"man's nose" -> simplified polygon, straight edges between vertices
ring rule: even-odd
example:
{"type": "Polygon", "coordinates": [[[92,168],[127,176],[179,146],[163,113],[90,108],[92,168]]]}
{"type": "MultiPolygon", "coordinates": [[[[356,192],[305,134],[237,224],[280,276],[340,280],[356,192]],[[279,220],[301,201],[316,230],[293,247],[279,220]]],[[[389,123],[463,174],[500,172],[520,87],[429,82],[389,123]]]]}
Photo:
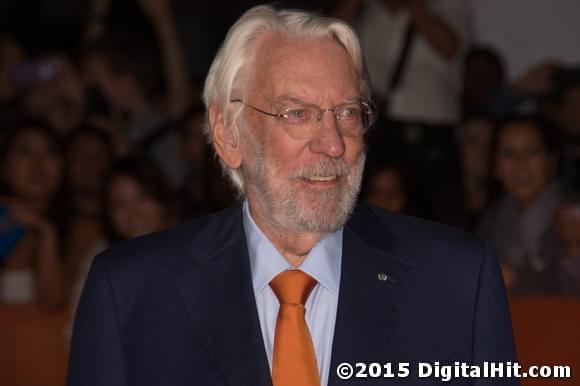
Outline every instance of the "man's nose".
{"type": "Polygon", "coordinates": [[[333,111],[326,110],[322,115],[318,124],[319,126],[315,136],[310,140],[310,148],[312,152],[325,154],[330,157],[337,158],[341,157],[345,151],[345,146],[343,137],[338,126],[338,122],[333,111]]]}

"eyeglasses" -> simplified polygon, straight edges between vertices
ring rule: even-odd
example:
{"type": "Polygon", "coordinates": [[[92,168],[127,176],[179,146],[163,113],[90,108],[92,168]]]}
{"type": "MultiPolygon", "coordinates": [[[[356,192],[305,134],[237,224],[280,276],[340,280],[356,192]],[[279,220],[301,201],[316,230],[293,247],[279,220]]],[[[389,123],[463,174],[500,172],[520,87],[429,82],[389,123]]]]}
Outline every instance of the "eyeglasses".
{"type": "Polygon", "coordinates": [[[289,106],[284,106],[282,113],[271,113],[246,103],[240,99],[233,99],[229,102],[236,103],[240,103],[256,111],[269,116],[281,119],[284,130],[294,139],[308,139],[314,137],[320,128],[320,123],[324,113],[328,111],[332,112],[336,120],[337,127],[342,135],[350,137],[355,137],[362,136],[365,132],[374,122],[376,116],[374,107],[372,103],[362,102],[353,102],[330,108],[322,109],[315,105],[293,103],[289,106]]]}

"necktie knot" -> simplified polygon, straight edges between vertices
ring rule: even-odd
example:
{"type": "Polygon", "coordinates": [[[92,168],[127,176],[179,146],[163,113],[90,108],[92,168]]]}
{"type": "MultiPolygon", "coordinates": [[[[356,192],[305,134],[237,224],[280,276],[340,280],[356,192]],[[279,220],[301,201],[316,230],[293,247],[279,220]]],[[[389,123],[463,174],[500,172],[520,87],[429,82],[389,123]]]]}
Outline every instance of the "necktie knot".
{"type": "Polygon", "coordinates": [[[311,291],[316,284],[316,280],[301,270],[293,269],[295,270],[287,270],[277,275],[270,283],[271,287],[281,304],[300,304],[304,305],[311,291]]]}

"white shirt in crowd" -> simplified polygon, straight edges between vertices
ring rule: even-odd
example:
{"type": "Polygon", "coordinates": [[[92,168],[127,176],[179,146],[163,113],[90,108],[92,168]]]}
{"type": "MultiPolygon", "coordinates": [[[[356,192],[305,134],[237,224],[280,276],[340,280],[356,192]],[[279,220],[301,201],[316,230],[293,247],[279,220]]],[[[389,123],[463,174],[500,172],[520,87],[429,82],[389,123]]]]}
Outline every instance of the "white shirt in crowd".
{"type": "MultiPolygon", "coordinates": [[[[454,124],[460,117],[460,97],[462,73],[462,61],[472,37],[472,9],[466,0],[425,0],[426,5],[437,15],[450,25],[460,38],[462,47],[452,60],[448,61],[440,55],[420,33],[416,33],[399,86],[391,95],[390,115],[393,119],[433,124],[454,124]]],[[[380,0],[368,0],[365,4],[357,24],[357,28],[360,35],[373,91],[380,96],[385,96],[392,73],[400,55],[403,39],[410,17],[405,9],[393,15],[380,0]]]]}

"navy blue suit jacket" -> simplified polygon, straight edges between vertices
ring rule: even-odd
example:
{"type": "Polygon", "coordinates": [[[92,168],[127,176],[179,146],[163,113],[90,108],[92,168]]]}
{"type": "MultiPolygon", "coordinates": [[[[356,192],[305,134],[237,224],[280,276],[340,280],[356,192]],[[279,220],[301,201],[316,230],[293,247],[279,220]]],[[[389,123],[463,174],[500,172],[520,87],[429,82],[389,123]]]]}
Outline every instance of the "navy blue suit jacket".
{"type": "MultiPolygon", "coordinates": [[[[119,244],[95,257],[76,316],[69,364],[68,385],[133,386],[178,386],[192,385],[233,386],[272,386],[253,292],[247,247],[242,225],[242,210],[239,204],[229,209],[166,231],[119,244]]],[[[435,378],[419,380],[413,364],[419,362],[452,362],[515,361],[510,319],[504,286],[496,259],[486,244],[458,230],[406,216],[390,213],[359,203],[344,229],[342,270],[329,385],[442,384],[435,378]],[[410,362],[410,376],[403,379],[354,378],[350,381],[339,380],[334,369],[340,362],[410,362]]],[[[516,385],[516,381],[459,379],[453,385],[507,384],[516,385]]]]}

